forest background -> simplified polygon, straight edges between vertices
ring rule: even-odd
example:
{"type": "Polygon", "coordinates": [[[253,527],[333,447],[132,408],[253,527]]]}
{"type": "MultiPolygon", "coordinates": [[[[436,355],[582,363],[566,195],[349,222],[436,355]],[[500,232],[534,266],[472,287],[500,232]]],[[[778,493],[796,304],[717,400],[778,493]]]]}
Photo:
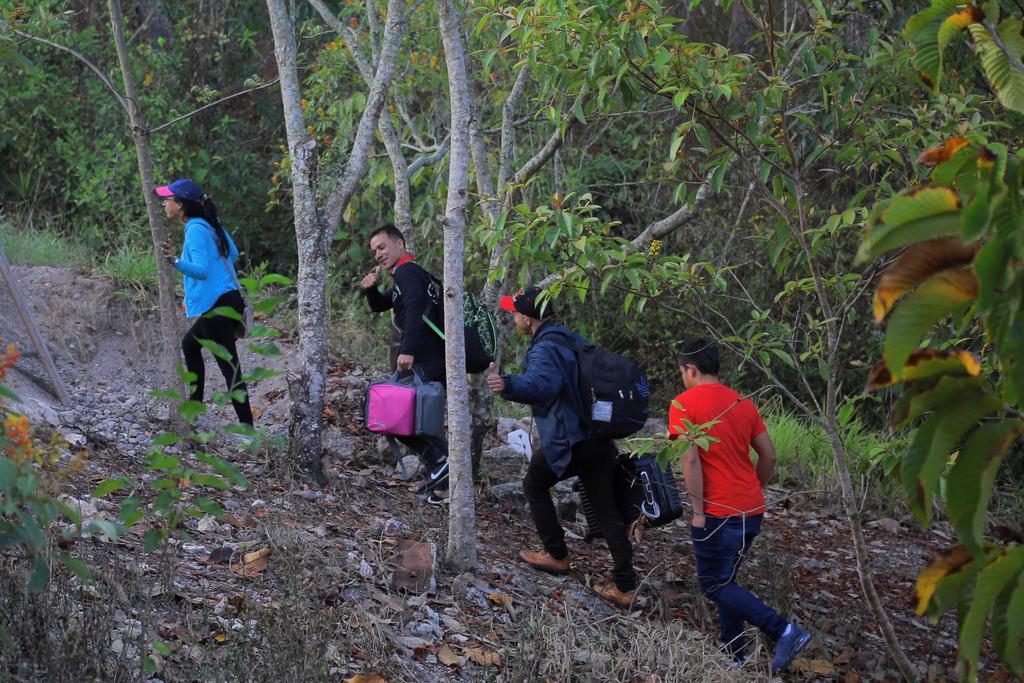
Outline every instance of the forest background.
{"type": "MultiPolygon", "coordinates": [[[[518,5],[483,2],[455,6],[468,61],[471,110],[465,154],[472,158],[464,262],[466,288],[493,296],[531,281],[548,281],[566,325],[645,366],[652,382],[654,406],[666,406],[678,390],[674,342],[706,334],[725,341],[727,382],[755,398],[773,422],[784,484],[839,490],[855,532],[865,504],[890,514],[946,517],[946,483],[960,438],[983,417],[1020,418],[1008,358],[987,352],[1010,345],[1014,323],[993,330],[976,288],[952,282],[949,298],[922,313],[927,320],[884,333],[876,324],[918,280],[872,301],[876,277],[895,263],[871,261],[888,249],[955,233],[918,226],[915,238],[878,245],[885,227],[899,222],[879,204],[929,180],[933,167],[957,157],[920,206],[907,203],[902,221],[950,214],[1018,193],[1021,116],[1020,3],[1010,0],[986,3],[792,0],[769,3],[616,1],[593,3],[539,0],[518,5]],[[899,370],[919,344],[937,354],[927,376],[982,377],[996,403],[944,443],[922,445],[911,421],[942,405],[924,400],[892,417],[918,394],[892,385],[923,377],[899,370]],[[971,153],[996,157],[1007,183],[976,202],[983,180],[961,181],[971,153]],[[1002,80],[975,29],[987,16],[1009,57],[1002,80]],[[966,201],[942,195],[938,187],[960,187],[966,201]]],[[[3,2],[0,112],[0,242],[13,261],[86,266],[108,275],[140,302],[153,301],[157,273],[136,155],[123,106],[86,60],[117,83],[117,59],[105,2],[3,2]]],[[[190,176],[211,194],[242,252],[246,272],[301,276],[293,204],[294,158],[279,88],[273,26],[262,3],[137,0],[125,4],[126,30],[158,181],[190,176]]],[[[449,156],[458,133],[448,101],[451,70],[435,5],[418,1],[405,6],[393,77],[361,180],[330,231],[326,288],[331,354],[386,363],[386,322],[368,316],[357,285],[370,266],[368,235],[383,223],[398,223],[428,270],[441,274],[451,186],[449,156]]],[[[387,56],[389,14],[382,2],[324,4],[313,0],[288,6],[295,31],[304,133],[316,155],[313,191],[329,195],[331,174],[352,158],[373,74],[387,56]]],[[[1015,423],[999,433],[1005,440],[987,484],[968,496],[968,516],[1020,535],[1024,472],[1015,423]]],[[[987,563],[1010,558],[997,592],[1021,600],[1021,557],[985,548],[987,563]]],[[[974,253],[942,251],[916,278],[971,261],[974,253]]],[[[981,568],[983,546],[971,520],[961,538],[981,568]]],[[[993,229],[991,242],[1012,254],[1018,243],[993,229]]],[[[1020,624],[1011,624],[1007,649],[1021,636],[1020,624]]],[[[1011,275],[995,289],[1018,293],[1011,275]]],[[[518,341],[509,340],[503,356],[517,357],[518,341]]]]}

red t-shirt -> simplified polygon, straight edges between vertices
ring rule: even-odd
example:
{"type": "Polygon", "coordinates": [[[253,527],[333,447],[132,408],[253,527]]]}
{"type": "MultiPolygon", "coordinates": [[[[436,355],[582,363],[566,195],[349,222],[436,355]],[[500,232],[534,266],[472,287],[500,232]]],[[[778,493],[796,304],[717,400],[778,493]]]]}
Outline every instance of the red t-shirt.
{"type": "Polygon", "coordinates": [[[705,513],[714,516],[729,516],[743,513],[752,514],[764,513],[764,499],[760,482],[750,455],[751,443],[754,437],[766,431],[763,421],[754,404],[731,389],[720,384],[702,384],[685,391],[677,396],[670,407],[668,420],[670,440],[686,432],[683,418],[697,426],[717,419],[719,423],[710,428],[707,434],[719,440],[705,450],[699,448],[703,477],[705,513]]]}

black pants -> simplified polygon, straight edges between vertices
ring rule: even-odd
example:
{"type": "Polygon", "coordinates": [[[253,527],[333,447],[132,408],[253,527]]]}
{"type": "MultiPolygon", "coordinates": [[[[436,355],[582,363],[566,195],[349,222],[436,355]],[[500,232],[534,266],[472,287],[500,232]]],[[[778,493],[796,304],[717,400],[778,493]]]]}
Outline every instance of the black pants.
{"type": "MultiPolygon", "coordinates": [[[[413,436],[395,436],[397,440],[406,446],[419,457],[424,467],[433,470],[436,465],[448,458],[448,443],[445,437],[413,436]]],[[[440,366],[435,362],[422,364],[416,362],[413,367],[419,371],[425,382],[438,381],[444,384],[446,379],[442,362],[440,366]]]]}
{"type": "MultiPolygon", "coordinates": [[[[186,369],[196,375],[194,388],[190,396],[190,400],[203,401],[205,381],[205,367],[200,340],[210,340],[224,347],[230,355],[230,361],[215,356],[216,361],[225,379],[228,392],[233,393],[240,390],[245,394],[243,402],[232,396],[231,400],[239,422],[250,425],[254,423],[246,386],[243,381],[236,345],[236,334],[238,322],[223,316],[204,317],[199,317],[182,339],[181,345],[185,360],[186,369]]],[[[242,314],[244,310],[244,303],[240,293],[236,290],[231,290],[218,298],[211,310],[224,306],[230,307],[242,314]]]]}
{"type": "Polygon", "coordinates": [[[523,482],[523,487],[538,533],[547,552],[557,559],[566,557],[568,552],[564,539],[564,531],[559,521],[549,491],[558,481],[578,476],[584,486],[613,559],[614,566],[613,573],[616,585],[623,593],[635,590],[637,583],[637,577],[632,565],[632,548],[627,536],[627,521],[623,509],[628,498],[628,483],[621,468],[616,461],[616,450],[611,440],[588,440],[573,446],[571,462],[561,478],[554,473],[543,454],[538,451],[533,456],[523,482]]]}

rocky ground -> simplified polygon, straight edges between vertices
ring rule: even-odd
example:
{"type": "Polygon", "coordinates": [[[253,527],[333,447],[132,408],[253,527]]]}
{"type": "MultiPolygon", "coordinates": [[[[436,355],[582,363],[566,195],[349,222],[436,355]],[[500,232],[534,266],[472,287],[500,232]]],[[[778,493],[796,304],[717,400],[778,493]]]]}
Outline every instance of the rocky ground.
{"type": "MultiPolygon", "coordinates": [[[[631,613],[611,608],[587,588],[611,566],[604,545],[583,543],[584,522],[566,485],[558,493],[575,560],[570,577],[534,573],[517,561],[517,550],[538,545],[517,482],[525,461],[501,441],[511,428],[529,428],[528,422],[499,421],[484,460],[478,499],[479,570],[471,574],[451,574],[443,569],[447,509],[422,505],[392,463],[385,447],[361,428],[360,396],[372,369],[341,362],[333,367],[329,389],[328,488],[311,486],[272,446],[246,448],[224,434],[203,447],[236,465],[252,485],[211,493],[227,514],[186,520],[187,534],[154,553],[143,550],[144,523],[115,539],[89,533],[66,548],[95,567],[97,580],[85,586],[58,570],[48,592],[30,596],[18,587],[23,570],[16,558],[4,557],[0,594],[0,623],[13,641],[0,657],[7,680],[226,680],[253,681],[347,680],[666,681],[766,680],[767,652],[743,670],[732,670],[715,650],[715,618],[696,590],[688,531],[682,521],[648,532],[635,557],[643,577],[642,606],[631,613]]],[[[116,519],[119,501],[152,477],[141,462],[152,438],[167,428],[150,397],[153,316],[114,292],[110,283],[59,268],[18,268],[18,276],[73,398],[68,406],[56,406],[36,359],[22,361],[13,386],[23,399],[18,408],[61,437],[60,448],[88,456],[62,492],[89,519],[116,519]],[[89,496],[100,481],[127,475],[139,484],[100,500],[89,496]]],[[[833,497],[772,490],[773,505],[743,577],[747,586],[815,632],[815,639],[783,680],[890,680],[896,677],[860,592],[850,541],[833,497]]],[[[941,525],[925,534],[906,518],[869,520],[867,531],[878,587],[904,645],[924,681],[955,680],[956,624],[951,617],[934,626],[912,614],[913,584],[922,565],[951,539],[941,525]]],[[[280,375],[251,387],[260,425],[283,435],[288,409],[285,380],[280,375]]],[[[23,343],[13,311],[0,301],[0,335],[23,343]]],[[[283,355],[261,365],[286,372],[295,356],[285,342],[283,355]]],[[[232,417],[223,410],[203,419],[202,427],[218,432],[232,417]]],[[[174,454],[198,468],[199,445],[177,446],[174,454]]],[[[207,386],[219,389],[222,379],[211,362],[207,386]]],[[[1007,680],[1001,669],[990,663],[985,674],[992,680],[1007,680]]],[[[185,496],[211,495],[185,482],[185,496]]],[[[246,368],[258,360],[246,353],[246,368]]]]}

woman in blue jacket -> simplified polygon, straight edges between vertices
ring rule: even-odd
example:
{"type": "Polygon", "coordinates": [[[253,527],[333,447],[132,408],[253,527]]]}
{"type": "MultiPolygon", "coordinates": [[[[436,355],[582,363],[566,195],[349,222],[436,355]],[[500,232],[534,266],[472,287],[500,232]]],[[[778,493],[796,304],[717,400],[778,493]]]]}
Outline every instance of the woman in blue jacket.
{"type": "Polygon", "coordinates": [[[224,347],[230,355],[230,361],[214,356],[224,377],[239,422],[253,426],[253,417],[246,386],[243,381],[236,345],[239,322],[226,316],[211,314],[214,309],[228,306],[243,315],[244,305],[233,263],[240,253],[218,218],[215,205],[196,183],[187,179],[179,179],[154,191],[161,199],[167,217],[171,222],[184,224],[184,240],[181,256],[176,256],[168,243],[163,246],[163,255],[183,276],[185,313],[187,317],[195,320],[181,342],[187,370],[197,376],[189,399],[202,402],[204,393],[205,369],[200,340],[210,340],[224,347]]]}

